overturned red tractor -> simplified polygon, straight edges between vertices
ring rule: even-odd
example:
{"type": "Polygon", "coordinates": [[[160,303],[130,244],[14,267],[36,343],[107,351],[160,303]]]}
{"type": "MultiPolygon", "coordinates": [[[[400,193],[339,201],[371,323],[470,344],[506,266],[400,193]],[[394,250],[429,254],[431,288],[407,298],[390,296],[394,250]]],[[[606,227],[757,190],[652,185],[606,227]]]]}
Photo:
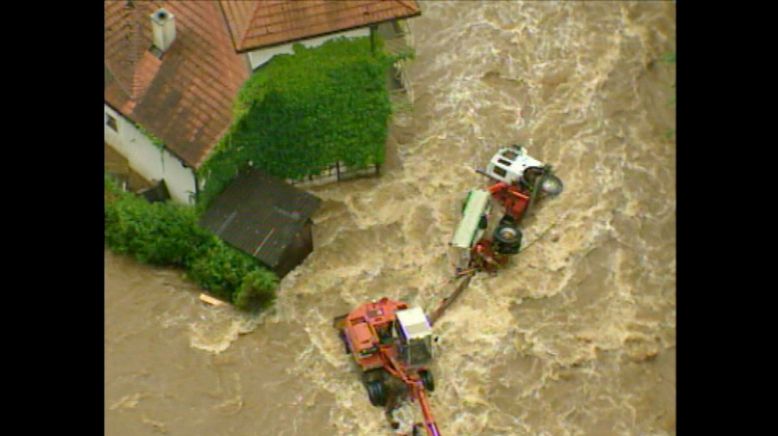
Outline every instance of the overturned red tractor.
{"type": "Polygon", "coordinates": [[[508,256],[518,254],[521,248],[522,234],[519,224],[535,201],[546,196],[556,196],[563,191],[562,181],[554,175],[551,167],[528,155],[522,146],[514,145],[501,149],[493,156],[486,169],[476,171],[490,178],[492,183],[485,189],[476,189],[469,192],[462,208],[462,218],[455,232],[450,245],[458,250],[457,273],[478,271],[482,270],[493,271],[507,262],[508,256]],[[499,222],[490,224],[492,205],[492,199],[503,209],[503,215],[499,222]]]}
{"type": "Polygon", "coordinates": [[[364,303],[348,314],[335,318],[333,325],[338,329],[345,346],[346,352],[351,354],[362,372],[362,378],[371,403],[375,406],[386,406],[388,398],[388,382],[392,378],[399,380],[405,387],[411,400],[419,402],[424,418],[424,426],[429,436],[440,436],[439,431],[430,410],[424,391],[434,391],[434,379],[427,365],[432,360],[432,333],[430,323],[420,307],[410,308],[406,303],[383,298],[374,302],[364,303]]]}

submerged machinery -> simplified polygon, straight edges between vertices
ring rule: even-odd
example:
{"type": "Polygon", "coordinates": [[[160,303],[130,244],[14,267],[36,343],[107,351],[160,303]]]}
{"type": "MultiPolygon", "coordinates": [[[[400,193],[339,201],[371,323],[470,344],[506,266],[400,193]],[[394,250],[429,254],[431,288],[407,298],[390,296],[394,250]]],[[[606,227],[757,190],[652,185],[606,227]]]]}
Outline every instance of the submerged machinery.
{"type": "Polygon", "coordinates": [[[418,401],[424,417],[424,428],[428,436],[440,436],[439,431],[426,399],[426,393],[434,390],[434,380],[428,365],[433,357],[432,340],[432,325],[463,291],[477,271],[495,271],[521,250],[522,236],[520,224],[527,212],[538,199],[560,195],[563,185],[550,166],[528,155],[522,146],[513,145],[499,149],[484,170],[475,170],[490,179],[490,184],[484,188],[469,191],[462,205],[460,221],[449,244],[456,252],[456,276],[459,281],[454,290],[428,318],[420,308],[386,298],[362,304],[347,314],[337,317],[333,322],[344,344],[346,353],[351,354],[360,369],[369,400],[375,406],[386,406],[392,396],[391,381],[398,382],[411,401],[418,401]],[[494,219],[496,209],[503,213],[499,220],[494,219]]]}
{"type": "Polygon", "coordinates": [[[560,179],[554,175],[551,166],[547,165],[527,154],[524,148],[518,145],[501,148],[492,158],[485,169],[476,171],[492,180],[490,185],[484,189],[471,190],[463,202],[462,217],[449,244],[457,251],[456,267],[458,272],[493,271],[507,262],[509,256],[517,254],[521,249],[522,233],[519,225],[528,210],[537,199],[560,194],[564,188],[560,179]],[[490,222],[492,208],[491,199],[503,209],[503,214],[497,223],[490,222]]]}
{"type": "Polygon", "coordinates": [[[433,357],[431,325],[420,307],[411,308],[406,303],[383,298],[377,301],[362,304],[347,314],[335,318],[332,325],[338,329],[347,353],[351,354],[362,372],[362,377],[370,402],[375,406],[386,406],[390,394],[388,386],[391,378],[399,380],[412,401],[418,401],[424,418],[424,428],[429,436],[439,436],[440,433],[432,415],[426,396],[426,392],[432,392],[435,388],[433,375],[427,366],[433,357]]]}
{"type": "Polygon", "coordinates": [[[461,212],[462,216],[449,244],[454,249],[456,273],[453,280],[459,280],[454,289],[431,314],[429,319],[433,325],[467,287],[472,276],[479,271],[494,272],[508,262],[509,258],[521,251],[522,240],[521,221],[537,199],[559,195],[563,189],[563,183],[553,172],[552,167],[528,155],[522,146],[513,145],[499,149],[489,162],[485,170],[475,170],[490,179],[490,184],[484,188],[469,191],[463,202],[461,212]],[[494,202],[503,213],[499,220],[494,219],[494,202]]]}

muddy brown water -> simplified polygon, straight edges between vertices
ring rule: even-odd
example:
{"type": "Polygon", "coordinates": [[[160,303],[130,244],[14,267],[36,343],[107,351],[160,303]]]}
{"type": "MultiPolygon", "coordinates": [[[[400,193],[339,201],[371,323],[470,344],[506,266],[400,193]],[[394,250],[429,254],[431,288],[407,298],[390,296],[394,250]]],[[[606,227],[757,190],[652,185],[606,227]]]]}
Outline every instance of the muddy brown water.
{"type": "Polygon", "coordinates": [[[661,62],[662,55],[675,50],[675,4],[668,2],[422,2],[423,16],[409,22],[415,37],[416,58],[409,71],[416,97],[413,113],[397,113],[392,123],[387,164],[383,176],[311,189],[325,201],[315,217],[315,252],[284,280],[275,309],[258,317],[243,316],[228,307],[208,308],[197,299],[199,290],[177,271],[149,267],[106,251],[105,385],[106,435],[391,435],[381,410],[370,406],[355,369],[330,326],[332,318],[367,300],[389,295],[431,310],[444,295],[443,285],[451,271],[446,245],[452,233],[463,193],[484,181],[470,169],[484,164],[499,146],[523,141],[531,154],[554,165],[565,184],[564,194],[539,206],[525,222],[525,242],[549,231],[497,276],[478,276],[434,328],[440,339],[434,369],[437,387],[430,400],[443,435],[675,435],[675,220],[674,65],[661,62]]]}

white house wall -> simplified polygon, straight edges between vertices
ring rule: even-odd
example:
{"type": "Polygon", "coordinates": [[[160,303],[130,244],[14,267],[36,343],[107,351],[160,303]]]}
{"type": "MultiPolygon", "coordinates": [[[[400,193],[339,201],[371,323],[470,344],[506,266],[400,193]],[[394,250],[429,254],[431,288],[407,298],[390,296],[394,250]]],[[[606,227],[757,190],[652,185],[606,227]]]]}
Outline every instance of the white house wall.
{"type": "Polygon", "coordinates": [[[118,133],[106,124],[104,126],[104,141],[111,146],[128,160],[129,166],[136,172],[149,181],[155,181],[164,179],[168,190],[173,200],[179,203],[194,204],[195,180],[194,173],[191,168],[185,167],[179,159],[166,150],[161,150],[143,133],[130,121],[107,105],[104,105],[106,123],[109,115],[116,119],[118,133]]]}
{"type": "MultiPolygon", "coordinates": [[[[249,59],[252,69],[255,69],[269,61],[273,57],[280,54],[293,54],[293,43],[286,44],[252,51],[248,53],[249,59]]],[[[314,38],[306,39],[294,43],[300,43],[309,48],[318,46],[329,40],[341,37],[354,38],[370,36],[370,29],[365,27],[314,38]]]]}

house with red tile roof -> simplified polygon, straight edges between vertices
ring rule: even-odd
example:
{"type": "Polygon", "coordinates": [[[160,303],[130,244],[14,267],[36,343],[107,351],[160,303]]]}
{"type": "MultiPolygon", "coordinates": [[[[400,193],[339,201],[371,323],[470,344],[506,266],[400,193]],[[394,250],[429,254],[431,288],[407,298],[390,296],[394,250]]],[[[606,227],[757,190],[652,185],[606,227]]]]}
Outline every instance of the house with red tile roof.
{"type": "Polygon", "coordinates": [[[131,169],[150,182],[164,181],[172,200],[192,205],[204,181],[198,180],[196,172],[233,122],[233,103],[240,88],[253,72],[279,54],[293,53],[292,44],[299,43],[309,47],[317,46],[333,38],[369,36],[381,28],[397,28],[398,21],[420,15],[421,11],[415,0],[259,0],[253,1],[104,1],[105,25],[105,144],[126,158],[131,169]]]}

